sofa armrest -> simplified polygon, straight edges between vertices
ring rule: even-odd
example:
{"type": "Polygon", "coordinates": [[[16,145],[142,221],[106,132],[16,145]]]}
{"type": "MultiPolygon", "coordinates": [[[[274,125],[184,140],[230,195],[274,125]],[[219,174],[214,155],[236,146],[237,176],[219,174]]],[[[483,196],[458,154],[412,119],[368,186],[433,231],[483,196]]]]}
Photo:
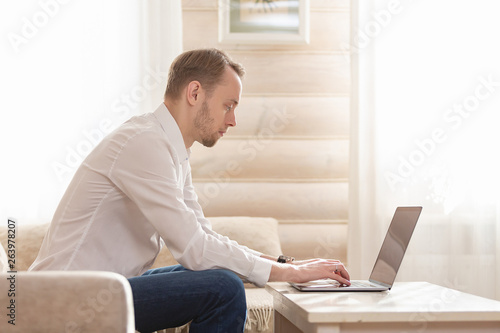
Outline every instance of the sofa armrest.
{"type": "Polygon", "coordinates": [[[0,274],[0,306],[3,310],[1,315],[0,332],[28,332],[32,331],[43,332],[99,332],[134,333],[135,329],[132,293],[130,286],[126,278],[118,274],[109,272],[77,271],[68,272],[54,271],[44,272],[19,272],[14,274],[4,273],[0,274]]]}

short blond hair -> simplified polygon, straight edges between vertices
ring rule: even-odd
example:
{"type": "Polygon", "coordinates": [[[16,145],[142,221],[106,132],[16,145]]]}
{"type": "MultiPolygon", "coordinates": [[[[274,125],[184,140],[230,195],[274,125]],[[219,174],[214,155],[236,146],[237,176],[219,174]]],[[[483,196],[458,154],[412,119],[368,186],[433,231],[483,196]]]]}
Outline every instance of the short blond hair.
{"type": "Polygon", "coordinates": [[[198,81],[207,92],[208,97],[212,93],[215,88],[221,81],[225,70],[228,66],[234,70],[241,79],[244,75],[245,71],[242,65],[233,61],[225,52],[214,48],[208,49],[198,49],[185,52],[176,57],[170,68],[166,89],[164,97],[168,97],[177,100],[180,96],[182,89],[192,81],[198,81]]]}

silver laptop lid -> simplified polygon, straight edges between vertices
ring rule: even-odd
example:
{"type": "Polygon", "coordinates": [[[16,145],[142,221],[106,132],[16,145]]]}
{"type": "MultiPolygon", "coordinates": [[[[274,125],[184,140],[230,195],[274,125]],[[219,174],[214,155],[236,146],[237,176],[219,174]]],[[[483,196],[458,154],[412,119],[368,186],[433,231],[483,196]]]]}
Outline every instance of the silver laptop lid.
{"type": "Polygon", "coordinates": [[[391,288],[394,282],[401,263],[420,214],[423,207],[398,207],[394,215],[370,276],[369,281],[391,288]]]}

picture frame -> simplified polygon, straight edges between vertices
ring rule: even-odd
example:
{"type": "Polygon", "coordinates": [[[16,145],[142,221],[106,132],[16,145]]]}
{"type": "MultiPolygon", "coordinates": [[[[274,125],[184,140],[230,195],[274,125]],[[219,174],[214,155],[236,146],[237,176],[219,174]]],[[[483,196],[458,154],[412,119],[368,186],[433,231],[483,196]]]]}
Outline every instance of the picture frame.
{"type": "Polygon", "coordinates": [[[309,44],[309,0],[219,0],[219,43],[245,44],[309,44]]]}

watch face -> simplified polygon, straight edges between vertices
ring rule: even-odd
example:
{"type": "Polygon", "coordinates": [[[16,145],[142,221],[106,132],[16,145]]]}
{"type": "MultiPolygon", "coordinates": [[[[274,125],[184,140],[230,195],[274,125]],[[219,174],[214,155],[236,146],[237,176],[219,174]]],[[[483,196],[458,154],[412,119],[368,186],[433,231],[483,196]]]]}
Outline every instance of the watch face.
{"type": "Polygon", "coordinates": [[[288,257],[284,255],[280,255],[277,261],[280,263],[286,263],[288,258],[288,257]]]}

